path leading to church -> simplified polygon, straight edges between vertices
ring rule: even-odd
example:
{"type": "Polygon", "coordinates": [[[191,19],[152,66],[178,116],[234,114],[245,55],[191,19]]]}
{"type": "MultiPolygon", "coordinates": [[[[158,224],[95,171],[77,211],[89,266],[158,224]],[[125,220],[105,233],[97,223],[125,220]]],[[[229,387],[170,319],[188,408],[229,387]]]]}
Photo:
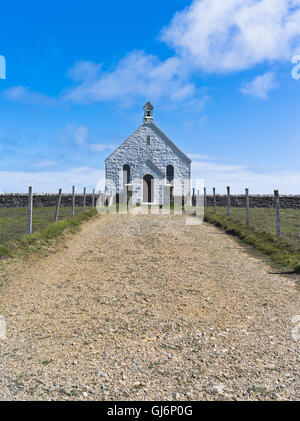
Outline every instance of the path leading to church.
{"type": "Polygon", "coordinates": [[[8,338],[0,340],[0,399],[105,400],[145,400],[284,399],[299,399],[299,343],[292,338],[292,317],[300,313],[300,293],[292,279],[277,274],[263,261],[249,252],[234,239],[209,225],[185,226],[183,216],[121,216],[107,215],[86,223],[80,233],[68,239],[57,252],[45,258],[5,265],[5,275],[9,280],[0,290],[0,314],[6,318],[8,338]]]}

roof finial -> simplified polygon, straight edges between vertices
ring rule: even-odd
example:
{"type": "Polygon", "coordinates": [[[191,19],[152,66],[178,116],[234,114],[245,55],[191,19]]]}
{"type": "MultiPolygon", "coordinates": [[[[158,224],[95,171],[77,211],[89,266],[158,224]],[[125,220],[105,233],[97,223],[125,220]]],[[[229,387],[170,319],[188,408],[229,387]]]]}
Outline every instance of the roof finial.
{"type": "Polygon", "coordinates": [[[144,122],[153,122],[153,110],[154,108],[150,102],[148,101],[143,108],[144,110],[144,122]]]}

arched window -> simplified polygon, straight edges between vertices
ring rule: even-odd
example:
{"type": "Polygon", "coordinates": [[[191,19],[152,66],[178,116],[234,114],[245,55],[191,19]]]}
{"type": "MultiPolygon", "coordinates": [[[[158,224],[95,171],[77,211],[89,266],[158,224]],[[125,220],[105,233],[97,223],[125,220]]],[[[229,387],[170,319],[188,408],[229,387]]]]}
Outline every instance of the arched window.
{"type": "Polygon", "coordinates": [[[131,180],[130,167],[128,164],[125,164],[123,167],[123,185],[128,184],[129,184],[131,180]]]}
{"type": "Polygon", "coordinates": [[[168,165],[166,169],[166,175],[167,183],[171,184],[173,182],[174,178],[174,167],[172,165],[168,165]]]}

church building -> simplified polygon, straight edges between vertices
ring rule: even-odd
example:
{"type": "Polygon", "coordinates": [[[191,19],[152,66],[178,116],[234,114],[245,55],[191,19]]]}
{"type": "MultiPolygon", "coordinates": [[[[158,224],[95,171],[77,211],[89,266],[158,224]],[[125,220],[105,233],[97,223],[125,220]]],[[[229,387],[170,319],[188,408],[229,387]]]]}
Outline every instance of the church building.
{"type": "Polygon", "coordinates": [[[115,186],[115,193],[121,196],[124,191],[130,192],[133,204],[147,204],[160,205],[164,203],[165,199],[165,192],[172,192],[175,182],[177,191],[182,190],[182,195],[188,189],[189,193],[189,181],[191,178],[191,161],[159,128],[154,124],[153,115],[153,105],[149,101],[144,107],[144,120],[142,125],[109,156],[105,159],[106,181],[106,191],[112,190],[112,186],[115,186]]]}

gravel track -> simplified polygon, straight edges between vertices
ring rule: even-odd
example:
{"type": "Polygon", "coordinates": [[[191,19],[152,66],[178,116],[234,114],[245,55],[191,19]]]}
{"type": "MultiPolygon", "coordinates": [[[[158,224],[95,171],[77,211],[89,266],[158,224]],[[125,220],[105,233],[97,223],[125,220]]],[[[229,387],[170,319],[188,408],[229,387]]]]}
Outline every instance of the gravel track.
{"type": "Polygon", "coordinates": [[[72,236],[62,242],[56,252],[42,258],[33,257],[28,261],[12,261],[3,265],[3,276],[7,279],[0,291],[0,315],[5,317],[7,325],[7,338],[0,341],[0,399],[5,400],[260,400],[300,399],[299,353],[300,343],[292,339],[292,317],[300,313],[300,294],[294,279],[275,273],[270,266],[234,239],[210,225],[185,226],[183,216],[125,216],[106,215],[85,223],[80,233],[72,236]]]}

